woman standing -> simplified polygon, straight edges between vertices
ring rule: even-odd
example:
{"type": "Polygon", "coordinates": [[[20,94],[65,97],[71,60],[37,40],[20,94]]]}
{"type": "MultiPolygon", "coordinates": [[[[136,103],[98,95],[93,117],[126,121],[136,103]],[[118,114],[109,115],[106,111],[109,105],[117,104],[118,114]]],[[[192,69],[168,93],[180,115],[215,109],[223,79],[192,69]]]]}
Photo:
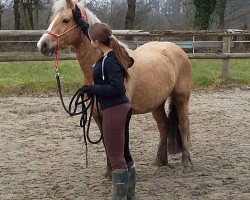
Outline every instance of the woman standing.
{"type": "Polygon", "coordinates": [[[129,147],[129,123],[131,116],[131,106],[128,98],[125,93],[126,91],[124,83],[124,79],[127,75],[127,69],[131,64],[131,58],[125,50],[112,35],[111,29],[107,24],[101,23],[97,23],[89,26],[82,18],[80,9],[76,6],[74,11],[72,11],[74,19],[83,32],[90,40],[93,47],[102,50],[103,56],[95,63],[93,70],[93,75],[94,85],[87,85],[83,86],[84,92],[90,95],[95,95],[100,105],[102,111],[103,117],[102,125],[104,144],[108,160],[110,162],[112,171],[112,180],[113,190],[112,199],[116,200],[120,199],[124,200],[128,199],[129,200],[135,199],[134,193],[135,187],[135,171],[134,162],[130,154],[129,147]]]}

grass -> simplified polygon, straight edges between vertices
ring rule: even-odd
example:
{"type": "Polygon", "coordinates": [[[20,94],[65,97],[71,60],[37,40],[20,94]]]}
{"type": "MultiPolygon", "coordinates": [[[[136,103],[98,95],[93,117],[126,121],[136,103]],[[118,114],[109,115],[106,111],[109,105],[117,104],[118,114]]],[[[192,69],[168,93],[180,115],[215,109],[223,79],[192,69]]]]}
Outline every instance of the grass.
{"type": "Polygon", "coordinates": [[[237,87],[246,86],[250,86],[250,59],[231,59],[230,62],[229,73],[229,77],[225,79],[221,76],[222,72],[222,60],[192,60],[192,75],[193,87],[196,88],[210,88],[212,89],[217,88],[223,86],[239,86],[237,87]]]}
{"type": "MultiPolygon", "coordinates": [[[[56,94],[57,90],[55,75],[55,71],[53,68],[54,61],[48,61],[44,62],[0,62],[0,96],[17,95],[28,95],[51,94],[56,94]]],[[[239,59],[230,61],[230,76],[226,79],[221,78],[221,70],[222,60],[192,60],[193,82],[193,88],[208,88],[212,89],[227,85],[240,86],[250,86],[250,59],[239,59]]],[[[60,61],[60,75],[62,83],[63,91],[66,94],[71,94],[81,86],[82,80],[82,73],[78,64],[77,61],[60,61]]]]}
{"type": "MultiPolygon", "coordinates": [[[[0,95],[4,96],[13,94],[18,95],[29,95],[33,94],[35,95],[47,93],[48,94],[57,92],[57,88],[55,76],[55,70],[53,67],[54,62],[50,61],[44,62],[16,62],[0,63],[0,95]]],[[[82,80],[82,74],[81,70],[76,61],[64,61],[60,63],[60,76],[62,84],[63,90],[66,93],[71,93],[81,86],[82,80]]]]}

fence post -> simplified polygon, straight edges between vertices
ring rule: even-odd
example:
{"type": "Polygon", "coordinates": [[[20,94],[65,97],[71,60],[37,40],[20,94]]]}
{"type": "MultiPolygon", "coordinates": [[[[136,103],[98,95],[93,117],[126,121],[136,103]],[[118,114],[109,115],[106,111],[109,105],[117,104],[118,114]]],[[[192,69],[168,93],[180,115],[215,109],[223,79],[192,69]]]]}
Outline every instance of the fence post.
{"type": "MultiPolygon", "coordinates": [[[[229,63],[230,59],[226,58],[222,59],[222,77],[226,78],[227,76],[228,78],[229,72],[229,63]]],[[[222,53],[230,53],[230,36],[223,36],[223,42],[222,53]]]]}

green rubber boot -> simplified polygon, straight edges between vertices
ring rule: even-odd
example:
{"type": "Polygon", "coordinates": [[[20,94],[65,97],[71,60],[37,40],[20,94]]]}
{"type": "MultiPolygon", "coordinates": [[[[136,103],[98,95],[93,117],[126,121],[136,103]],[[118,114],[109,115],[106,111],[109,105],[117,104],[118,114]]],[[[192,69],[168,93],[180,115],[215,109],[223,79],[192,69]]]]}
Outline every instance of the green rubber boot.
{"type": "Polygon", "coordinates": [[[133,168],[129,168],[128,170],[130,174],[129,181],[129,187],[127,196],[127,200],[135,200],[135,192],[136,176],[136,172],[135,167],[131,167],[133,168]]]}
{"type": "Polygon", "coordinates": [[[113,187],[112,198],[110,199],[115,200],[127,200],[127,197],[129,185],[129,179],[130,173],[127,171],[120,172],[122,171],[120,170],[114,170],[112,173],[112,183],[113,187]]]}

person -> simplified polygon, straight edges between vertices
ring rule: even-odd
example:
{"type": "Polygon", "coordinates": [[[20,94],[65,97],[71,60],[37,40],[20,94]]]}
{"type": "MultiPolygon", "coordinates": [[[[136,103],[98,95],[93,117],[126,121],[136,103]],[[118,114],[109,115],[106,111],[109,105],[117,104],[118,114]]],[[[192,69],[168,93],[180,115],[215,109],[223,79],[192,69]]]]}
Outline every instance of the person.
{"type": "Polygon", "coordinates": [[[132,112],[131,106],[128,98],[125,93],[126,91],[124,83],[124,79],[128,76],[127,69],[131,64],[131,58],[126,51],[112,34],[111,28],[107,24],[101,23],[96,23],[90,26],[88,23],[83,20],[80,9],[76,5],[74,10],[72,10],[73,17],[75,21],[81,29],[84,34],[89,38],[93,47],[102,50],[103,55],[96,63],[93,68],[93,75],[94,85],[84,85],[83,90],[89,95],[95,95],[99,103],[103,114],[102,127],[104,145],[108,161],[111,163],[111,174],[113,190],[112,193],[112,200],[124,200],[126,199],[131,200],[135,199],[135,165],[129,150],[129,124],[132,112]]]}

